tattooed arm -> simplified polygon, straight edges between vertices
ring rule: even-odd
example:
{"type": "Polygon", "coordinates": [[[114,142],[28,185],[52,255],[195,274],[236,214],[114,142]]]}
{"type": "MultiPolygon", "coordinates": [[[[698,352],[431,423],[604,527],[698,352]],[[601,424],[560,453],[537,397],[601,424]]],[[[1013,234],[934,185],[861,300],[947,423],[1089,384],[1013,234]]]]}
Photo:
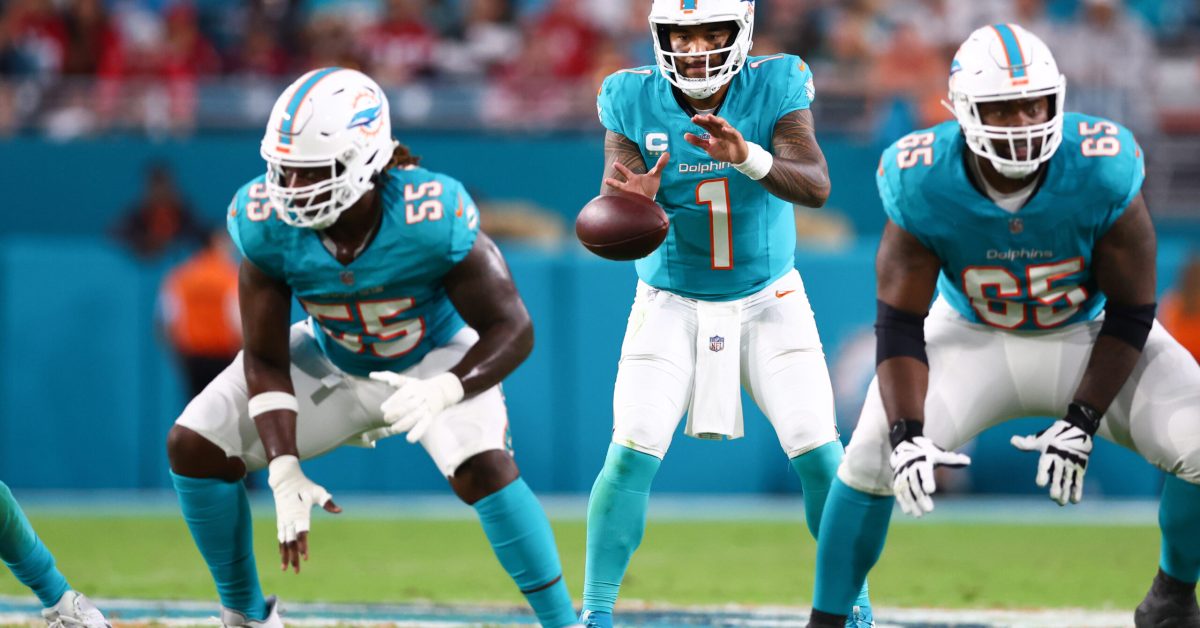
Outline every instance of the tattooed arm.
{"type": "Polygon", "coordinates": [[[618,189],[603,182],[608,179],[615,179],[619,173],[616,164],[621,164],[635,174],[643,174],[647,172],[647,167],[638,147],[634,142],[623,135],[610,130],[606,132],[604,150],[605,165],[600,194],[613,194],[618,189]]]}
{"type": "Polygon", "coordinates": [[[773,166],[767,175],[760,181],[768,191],[781,199],[811,207],[822,207],[830,194],[830,182],[826,161],[815,137],[811,110],[797,110],[782,116],[775,125],[772,139],[774,158],[773,166]]]}
{"type": "Polygon", "coordinates": [[[608,130],[605,143],[605,159],[606,165],[600,194],[610,194],[625,192],[643,195],[651,199],[655,198],[661,182],[661,175],[669,160],[669,153],[662,153],[653,168],[647,170],[645,162],[636,144],[622,135],[608,130]]]}
{"type": "MultiPolygon", "coordinates": [[[[796,110],[778,119],[773,132],[773,163],[767,175],[758,181],[771,193],[784,200],[812,207],[821,207],[829,197],[830,185],[826,161],[814,136],[812,116],[810,110],[796,110]]],[[[702,137],[691,133],[684,134],[686,141],[705,150],[715,159],[736,164],[744,163],[750,154],[748,145],[741,133],[721,117],[710,114],[693,116],[692,121],[707,131],[708,135],[702,137]]]]}

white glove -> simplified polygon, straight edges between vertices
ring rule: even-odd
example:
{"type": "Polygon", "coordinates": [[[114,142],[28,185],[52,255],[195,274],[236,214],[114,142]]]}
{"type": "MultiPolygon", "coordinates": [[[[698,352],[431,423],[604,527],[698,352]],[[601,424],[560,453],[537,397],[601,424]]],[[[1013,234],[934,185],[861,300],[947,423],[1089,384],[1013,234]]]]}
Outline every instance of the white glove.
{"type": "Polygon", "coordinates": [[[268,465],[268,484],[273,489],[276,512],[279,543],[289,543],[297,540],[298,535],[309,531],[311,510],[314,505],[323,507],[333,497],[324,488],[308,479],[301,470],[298,458],[292,454],[275,457],[268,465]]]}
{"type": "Polygon", "coordinates": [[[387,371],[370,372],[370,378],[389,384],[397,389],[390,397],[381,404],[381,410],[389,426],[369,433],[376,439],[407,431],[406,440],[411,444],[421,440],[435,420],[445,409],[460,402],[464,396],[463,384],[454,373],[446,372],[427,379],[414,378],[387,371]]]}
{"type": "Polygon", "coordinates": [[[1010,443],[1019,450],[1041,452],[1035,484],[1040,487],[1050,486],[1050,497],[1061,506],[1065,506],[1068,502],[1077,503],[1081,501],[1084,476],[1093,446],[1093,437],[1080,427],[1060,418],[1048,428],[1033,435],[1012,437],[1010,443]]]}
{"type": "Polygon", "coordinates": [[[930,495],[936,491],[934,468],[938,466],[964,467],[970,464],[970,458],[965,455],[944,450],[925,437],[917,429],[917,435],[904,435],[894,444],[890,459],[890,463],[893,470],[893,490],[897,501],[905,513],[917,517],[932,511],[934,506],[930,495]]]}

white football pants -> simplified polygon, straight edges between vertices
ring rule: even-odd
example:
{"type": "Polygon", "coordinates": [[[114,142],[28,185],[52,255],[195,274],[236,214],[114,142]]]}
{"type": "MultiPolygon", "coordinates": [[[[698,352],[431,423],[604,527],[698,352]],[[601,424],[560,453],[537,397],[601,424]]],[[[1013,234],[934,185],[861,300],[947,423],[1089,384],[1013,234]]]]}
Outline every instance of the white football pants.
{"type": "MultiPolygon", "coordinates": [[[[297,422],[297,443],[301,459],[313,458],[328,452],[370,430],[386,426],[379,406],[396,390],[386,383],[348,374],[336,367],[321,351],[307,320],[292,325],[290,338],[291,376],[299,407],[297,422]]],[[[198,433],[221,448],[228,456],[241,458],[249,471],[265,468],[267,461],[255,425],[248,413],[248,396],[242,357],[242,353],[186,407],[176,423],[198,433]]],[[[445,476],[451,477],[459,466],[469,458],[485,451],[506,448],[508,427],[506,407],[498,385],[447,409],[439,416],[420,442],[445,476]]],[[[401,373],[407,376],[425,378],[448,371],[478,339],[478,333],[465,327],[444,346],[434,349],[417,364],[401,373]]]]}
{"type": "MultiPolygon", "coordinates": [[[[740,382],[774,427],[783,450],[791,458],[837,439],[832,389],[814,317],[799,274],[793,270],[759,292],[744,298],[740,338],[740,382]]],[[[623,344],[614,394],[614,419],[613,442],[662,459],[670,445],[675,430],[691,401],[695,375],[697,343],[696,300],[651,287],[639,281],[623,344]]]]}
{"type": "MultiPolygon", "coordinates": [[[[1062,417],[1072,399],[1103,321],[1097,320],[1048,331],[1008,332],[968,322],[939,297],[924,324],[930,373],[925,408],[925,435],[942,448],[953,451],[984,430],[1009,419],[1031,416],[1062,417]]],[[[1135,451],[1158,468],[1194,484],[1200,484],[1200,367],[1188,352],[1155,321],[1139,362],[1103,418],[1097,435],[1135,451]]],[[[878,495],[891,495],[892,477],[887,421],[876,380],[871,383],[864,407],[839,471],[839,479],[855,489],[878,495]]],[[[1016,480],[1034,482],[1037,462],[1031,457],[1028,469],[1014,474],[1016,480]]]]}

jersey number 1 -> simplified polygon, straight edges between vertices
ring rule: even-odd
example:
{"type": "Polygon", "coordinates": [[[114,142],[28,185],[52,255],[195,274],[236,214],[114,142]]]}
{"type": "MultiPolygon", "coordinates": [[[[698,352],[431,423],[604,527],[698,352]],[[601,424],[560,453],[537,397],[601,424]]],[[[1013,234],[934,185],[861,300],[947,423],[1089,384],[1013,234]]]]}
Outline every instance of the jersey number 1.
{"type": "Polygon", "coordinates": [[[709,211],[711,256],[711,268],[715,270],[728,270],[733,268],[732,232],[728,178],[707,179],[699,183],[695,191],[696,203],[708,206],[709,211]]]}

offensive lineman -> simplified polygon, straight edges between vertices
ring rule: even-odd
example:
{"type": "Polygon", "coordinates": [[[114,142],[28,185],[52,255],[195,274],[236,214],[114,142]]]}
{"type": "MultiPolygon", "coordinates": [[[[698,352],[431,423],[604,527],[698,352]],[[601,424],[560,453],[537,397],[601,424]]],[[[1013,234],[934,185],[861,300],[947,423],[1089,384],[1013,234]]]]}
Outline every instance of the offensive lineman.
{"type": "MultiPolygon", "coordinates": [[[[816,537],[826,494],[843,451],[835,426],[832,390],[814,318],[794,263],[795,239],[793,203],[822,206],[830,187],[825,159],[815,139],[810,104],[814,97],[812,74],[800,57],[783,54],[751,58],[754,2],[745,0],[654,0],[649,18],[658,65],[620,71],[606,78],[598,98],[599,117],[607,130],[602,193],[633,192],[658,200],[672,223],[663,246],[635,264],[640,279],[626,332],[614,394],[614,432],[606,459],[589,499],[583,621],[590,626],[612,626],[612,611],[626,568],[643,535],[650,486],[684,411],[689,415],[686,434],[702,438],[738,438],[743,434],[740,391],[744,385],[774,426],[781,445],[802,483],[808,529],[816,537]]],[[[847,626],[871,626],[865,585],[847,626]]]]}
{"type": "Polygon", "coordinates": [[[828,500],[819,546],[812,626],[840,626],[867,574],[881,554],[895,496],[905,512],[918,517],[933,510],[934,466],[966,466],[970,459],[951,451],[988,427],[1018,416],[1064,416],[1038,434],[1011,439],[1018,449],[1039,453],[1036,480],[1059,505],[1079,502],[1093,438],[1098,435],[1132,449],[1168,474],[1159,509],[1163,545],[1157,576],[1134,616],[1137,627],[1200,626],[1195,593],[1200,561],[1200,365],[1155,322],[1156,237],[1140,190],[1144,175],[1143,154],[1130,132],[1109,120],[1064,111],[1065,83],[1046,44],[1018,25],[998,24],[976,30],[959,49],[950,68],[949,105],[957,120],[905,136],[883,154],[876,181],[889,219],[877,256],[877,374],[828,500]]]}
{"type": "Polygon", "coordinates": [[[507,416],[498,384],[527,357],[532,347],[532,325],[498,249],[478,228],[477,209],[458,180],[417,167],[417,160],[392,139],[387,98],[375,82],[357,71],[327,67],[305,74],[282,93],[270,117],[260,150],[269,170],[240,189],[230,207],[228,229],[244,257],[240,273],[240,299],[245,341],[243,353],[187,407],[168,436],[172,477],[188,527],[217,584],[225,626],[281,626],[275,597],[263,598],[254,564],[249,506],[242,479],[247,471],[266,467],[274,494],[282,568],[300,570],[300,558],[307,560],[311,506],[340,513],[327,491],[304,476],[299,463],[347,443],[367,443],[402,431],[425,448],[460,498],[474,507],[498,558],[545,626],[573,625],[575,619],[549,523],[506,448],[507,416]],[[293,294],[309,314],[309,320],[288,327],[293,294]]]}

